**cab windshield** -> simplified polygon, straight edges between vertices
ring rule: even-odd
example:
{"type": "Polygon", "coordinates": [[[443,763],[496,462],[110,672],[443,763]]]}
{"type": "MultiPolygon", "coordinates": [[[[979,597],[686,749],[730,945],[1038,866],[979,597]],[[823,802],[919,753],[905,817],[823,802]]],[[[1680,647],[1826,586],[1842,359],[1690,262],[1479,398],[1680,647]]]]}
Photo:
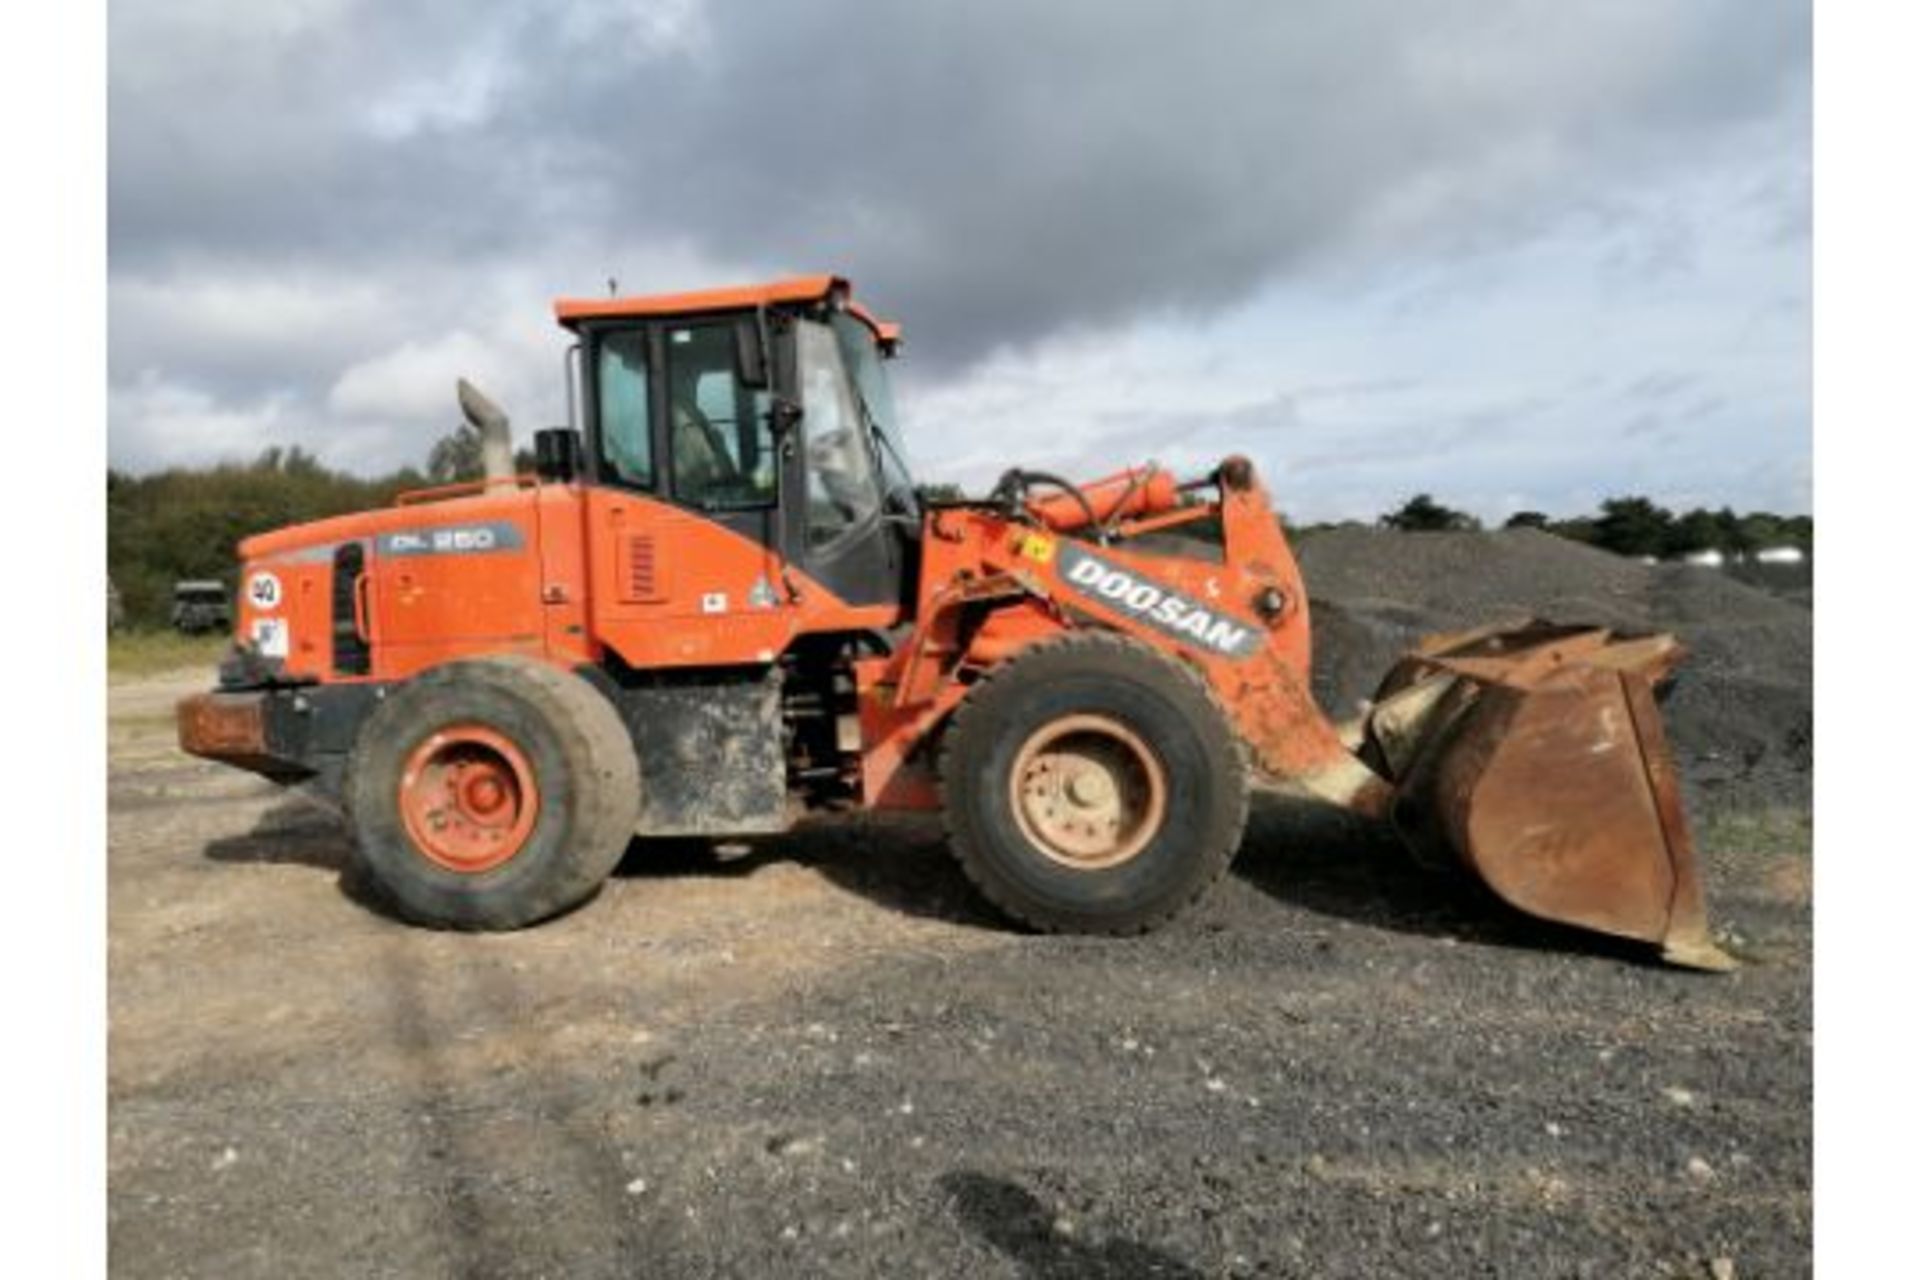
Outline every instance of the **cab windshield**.
{"type": "Polygon", "coordinates": [[[864,413],[876,437],[882,489],[894,510],[917,516],[918,507],[896,417],[889,376],[871,329],[855,317],[842,311],[832,315],[832,325],[845,363],[852,376],[864,413]]]}

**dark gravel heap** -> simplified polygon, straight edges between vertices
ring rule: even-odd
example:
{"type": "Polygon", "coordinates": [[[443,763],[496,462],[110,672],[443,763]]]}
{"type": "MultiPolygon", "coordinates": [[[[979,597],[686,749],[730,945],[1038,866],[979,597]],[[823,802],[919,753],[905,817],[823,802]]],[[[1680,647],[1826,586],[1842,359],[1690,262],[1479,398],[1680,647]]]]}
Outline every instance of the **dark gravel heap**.
{"type": "Polygon", "coordinates": [[[1538,531],[1409,534],[1350,527],[1303,538],[1295,547],[1312,596],[1316,697],[1336,720],[1351,716],[1398,655],[1423,634],[1530,616],[1676,633],[1690,652],[1664,714],[1694,809],[1810,805],[1812,758],[1812,615],[1802,596],[1773,594],[1712,569],[1670,564],[1646,565],[1538,531]]]}

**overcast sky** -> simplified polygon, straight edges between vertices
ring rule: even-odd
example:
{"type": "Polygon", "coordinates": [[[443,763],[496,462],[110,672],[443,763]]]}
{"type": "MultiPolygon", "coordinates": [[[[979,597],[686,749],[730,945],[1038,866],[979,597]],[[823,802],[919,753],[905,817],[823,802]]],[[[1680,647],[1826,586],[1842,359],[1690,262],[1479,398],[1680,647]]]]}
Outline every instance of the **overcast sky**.
{"type": "Polygon", "coordinates": [[[416,461],[455,420],[452,379],[468,374],[505,404],[523,433],[565,416],[554,296],[671,289],[832,270],[907,331],[897,375],[910,452],[924,478],[983,484],[1016,460],[1090,476],[1147,457],[1198,469],[1230,451],[1251,453],[1296,518],[1371,517],[1421,489],[1492,519],[1526,507],[1571,515],[1614,493],[1643,492],[1674,504],[1810,510],[1810,17],[1804,0],[1228,0],[905,3],[885,0],[114,0],[110,12],[110,459],[132,470],[253,456],[268,443],[301,444],[330,464],[369,473],[416,461]]]}

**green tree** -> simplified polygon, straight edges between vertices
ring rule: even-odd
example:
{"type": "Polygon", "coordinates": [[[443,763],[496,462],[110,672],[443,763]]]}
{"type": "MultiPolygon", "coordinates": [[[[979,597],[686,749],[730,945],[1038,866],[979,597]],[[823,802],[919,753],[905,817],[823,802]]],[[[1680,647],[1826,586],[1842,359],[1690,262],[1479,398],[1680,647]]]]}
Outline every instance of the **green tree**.
{"type": "Polygon", "coordinates": [[[447,484],[479,480],[484,474],[480,432],[469,423],[462,423],[451,432],[439,438],[430,449],[426,466],[427,476],[434,484],[447,484]]]}
{"type": "Polygon", "coordinates": [[[221,579],[233,585],[237,544],[245,537],[281,526],[387,505],[401,490],[424,487],[425,478],[412,468],[371,480],[331,471],[300,448],[270,447],[248,465],[229,464],[195,469],[177,468],[141,476],[110,470],[107,476],[108,573],[120,593],[131,626],[164,626],[175,581],[191,578],[221,579]]]}
{"type": "MultiPolygon", "coordinates": [[[[484,477],[483,453],[479,431],[470,424],[463,423],[431,445],[426,463],[427,478],[434,485],[473,482],[484,477]]],[[[522,446],[513,450],[512,465],[517,474],[533,473],[536,466],[536,454],[530,446],[522,446]]]]}
{"type": "Polygon", "coordinates": [[[1594,544],[1617,554],[1630,556],[1659,555],[1666,550],[1672,535],[1672,514],[1644,497],[1633,496],[1606,499],[1601,505],[1600,517],[1594,522],[1594,544]]]}
{"type": "Polygon", "coordinates": [[[1503,527],[1507,529],[1525,529],[1548,530],[1552,521],[1545,513],[1528,510],[1514,513],[1505,522],[1503,527]]]}
{"type": "Polygon", "coordinates": [[[1436,502],[1429,493],[1420,493],[1411,498],[1396,511],[1382,516],[1379,522],[1382,526],[1405,532],[1477,530],[1481,523],[1473,516],[1444,506],[1436,502]]]}
{"type": "Polygon", "coordinates": [[[1578,516],[1566,519],[1553,521],[1549,524],[1548,530],[1557,536],[1587,545],[1596,545],[1595,520],[1589,516],[1578,516]]]}
{"type": "Polygon", "coordinates": [[[1770,512],[1749,512],[1739,518],[1738,523],[1739,534],[1746,546],[1756,550],[1767,547],[1791,543],[1787,522],[1784,518],[1770,512]]]}
{"type": "Polygon", "coordinates": [[[1735,551],[1733,541],[1719,515],[1702,508],[1696,508],[1679,516],[1671,525],[1662,554],[1670,556],[1678,556],[1706,550],[1735,551]]]}

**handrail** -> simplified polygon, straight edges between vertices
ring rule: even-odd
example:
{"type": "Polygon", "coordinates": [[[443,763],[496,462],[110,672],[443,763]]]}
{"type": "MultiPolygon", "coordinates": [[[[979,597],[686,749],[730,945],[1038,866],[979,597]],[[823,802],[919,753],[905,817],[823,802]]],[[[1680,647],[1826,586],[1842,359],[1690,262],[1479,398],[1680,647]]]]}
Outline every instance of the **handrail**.
{"type": "Polygon", "coordinates": [[[520,473],[512,476],[492,477],[400,492],[393,501],[396,506],[411,505],[454,497],[480,493],[497,486],[536,487],[540,479],[535,473],[520,473]]]}

